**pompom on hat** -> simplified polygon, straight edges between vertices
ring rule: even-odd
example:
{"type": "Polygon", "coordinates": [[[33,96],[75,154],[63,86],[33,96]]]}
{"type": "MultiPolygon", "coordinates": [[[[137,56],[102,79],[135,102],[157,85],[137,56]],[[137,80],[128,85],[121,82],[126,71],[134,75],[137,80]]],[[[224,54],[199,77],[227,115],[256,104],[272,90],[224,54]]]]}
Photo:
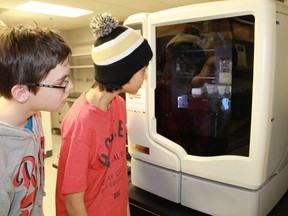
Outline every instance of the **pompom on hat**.
{"type": "Polygon", "coordinates": [[[95,73],[95,81],[105,84],[118,84],[123,85],[129,81],[133,75],[146,65],[147,65],[153,56],[151,48],[146,40],[136,31],[126,26],[118,25],[118,21],[108,13],[104,13],[94,16],[90,21],[90,27],[96,40],[92,48],[92,58],[94,63],[95,73]]]}

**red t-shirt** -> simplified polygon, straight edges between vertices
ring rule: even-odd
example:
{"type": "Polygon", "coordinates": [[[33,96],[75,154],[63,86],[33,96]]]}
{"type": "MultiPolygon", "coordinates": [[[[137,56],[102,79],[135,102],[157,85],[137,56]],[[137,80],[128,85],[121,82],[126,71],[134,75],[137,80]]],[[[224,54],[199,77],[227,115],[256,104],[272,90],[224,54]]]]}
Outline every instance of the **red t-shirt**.
{"type": "Polygon", "coordinates": [[[126,135],[127,131],[126,124],[126,110],[125,101],[119,96],[115,97],[112,101],[108,111],[104,111],[95,106],[88,103],[84,92],[75,102],[67,114],[61,126],[61,131],[62,141],[58,169],[56,191],[56,216],[67,216],[65,205],[65,194],[80,192],[85,191],[84,200],[89,216],[98,215],[113,215],[122,216],[127,215],[128,187],[128,179],[126,161],[126,135]]]}

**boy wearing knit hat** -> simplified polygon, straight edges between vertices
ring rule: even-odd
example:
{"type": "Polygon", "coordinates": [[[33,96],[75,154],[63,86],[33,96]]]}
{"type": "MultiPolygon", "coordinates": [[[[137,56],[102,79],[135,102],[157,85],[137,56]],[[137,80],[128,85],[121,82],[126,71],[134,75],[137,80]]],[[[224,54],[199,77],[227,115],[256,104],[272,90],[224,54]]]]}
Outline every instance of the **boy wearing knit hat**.
{"type": "Polygon", "coordinates": [[[102,215],[100,216],[111,215],[123,216],[130,215],[128,197],[128,178],[126,162],[126,108],[125,101],[118,94],[123,93],[136,94],[147,75],[145,71],[152,56],[152,52],[147,40],[135,31],[119,24],[110,14],[105,13],[94,16],[90,24],[96,40],[92,48],[92,55],[95,71],[95,84],[76,100],[63,121],[61,128],[62,142],[59,161],[56,191],[56,208],[57,216],[72,215],[102,215]]]}

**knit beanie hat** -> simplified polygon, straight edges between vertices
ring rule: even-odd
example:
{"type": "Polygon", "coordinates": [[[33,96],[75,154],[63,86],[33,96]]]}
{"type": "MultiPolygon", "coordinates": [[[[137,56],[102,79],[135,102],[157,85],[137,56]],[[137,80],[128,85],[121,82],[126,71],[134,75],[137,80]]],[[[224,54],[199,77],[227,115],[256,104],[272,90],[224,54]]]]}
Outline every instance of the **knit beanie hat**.
{"type": "Polygon", "coordinates": [[[94,63],[95,75],[95,80],[100,83],[107,84],[116,84],[123,85],[127,83],[135,73],[148,64],[152,57],[153,56],[152,51],[146,39],[145,39],[137,32],[131,28],[119,25],[117,20],[108,13],[102,13],[93,17],[90,22],[90,26],[96,39],[95,43],[92,47],[92,58],[94,63]]]}

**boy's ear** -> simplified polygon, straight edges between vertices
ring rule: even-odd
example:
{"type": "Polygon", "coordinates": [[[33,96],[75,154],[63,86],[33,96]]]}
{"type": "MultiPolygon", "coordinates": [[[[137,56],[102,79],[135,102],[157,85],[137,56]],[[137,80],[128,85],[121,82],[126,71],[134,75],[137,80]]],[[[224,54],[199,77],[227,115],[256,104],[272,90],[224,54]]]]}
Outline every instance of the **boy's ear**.
{"type": "Polygon", "coordinates": [[[16,85],[12,87],[11,91],[13,98],[17,101],[21,103],[25,103],[29,98],[30,97],[30,93],[26,85],[16,85]]]}

